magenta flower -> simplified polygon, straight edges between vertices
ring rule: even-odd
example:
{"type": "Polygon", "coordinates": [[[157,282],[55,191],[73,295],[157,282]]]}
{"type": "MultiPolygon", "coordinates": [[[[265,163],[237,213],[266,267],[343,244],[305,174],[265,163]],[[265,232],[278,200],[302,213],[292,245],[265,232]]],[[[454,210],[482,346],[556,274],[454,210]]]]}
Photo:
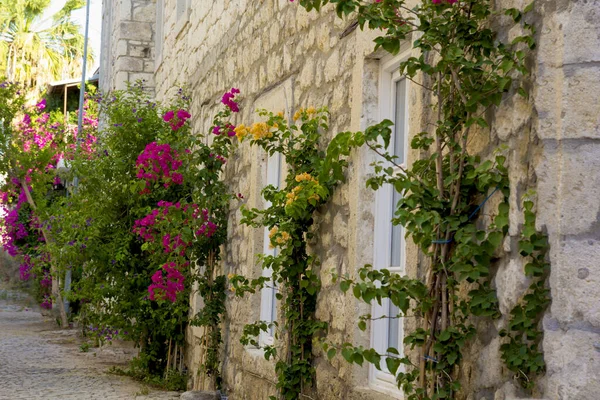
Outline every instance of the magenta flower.
{"type": "Polygon", "coordinates": [[[174,111],[169,111],[164,114],[163,119],[165,122],[169,122],[170,121],[174,118],[175,114],[174,111]]]}
{"type": "Polygon", "coordinates": [[[138,168],[137,177],[146,181],[148,188],[152,182],[162,182],[165,187],[169,187],[172,184],[183,184],[183,175],[176,172],[183,164],[176,151],[172,150],[169,144],[160,144],[153,142],[148,144],[142,153],[137,159],[136,164],[138,168]]]}
{"type": "Polygon", "coordinates": [[[46,99],[42,99],[39,103],[36,104],[37,109],[40,111],[44,110],[46,107],[46,99]]]}
{"type": "Polygon", "coordinates": [[[176,302],[176,295],[184,290],[184,277],[176,267],[174,261],[163,265],[161,270],[157,270],[151,278],[153,283],[148,287],[149,296],[151,301],[166,299],[172,302],[176,302]],[[166,277],[164,274],[166,271],[166,277]]]}
{"type": "Polygon", "coordinates": [[[186,120],[191,118],[191,114],[190,114],[186,111],[182,109],[180,109],[177,113],[177,117],[181,120],[186,120]]]}
{"type": "Polygon", "coordinates": [[[233,100],[235,96],[235,95],[240,93],[240,89],[232,88],[230,91],[225,93],[222,98],[221,102],[226,106],[233,112],[239,112],[239,105],[233,100]]]}

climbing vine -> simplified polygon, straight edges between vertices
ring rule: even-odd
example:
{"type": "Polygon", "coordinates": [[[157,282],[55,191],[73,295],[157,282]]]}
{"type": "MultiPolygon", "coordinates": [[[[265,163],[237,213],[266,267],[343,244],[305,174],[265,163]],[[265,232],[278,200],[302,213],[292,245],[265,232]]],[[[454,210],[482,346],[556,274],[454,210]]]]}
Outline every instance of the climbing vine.
{"type": "MultiPolygon", "coordinates": [[[[509,191],[506,157],[501,150],[485,159],[469,150],[470,139],[488,129],[486,113],[516,92],[526,98],[527,91],[513,80],[528,73],[525,63],[526,51],[534,47],[534,27],[523,20],[523,15],[532,9],[532,3],[522,12],[515,9],[504,10],[504,15],[521,24],[521,34],[508,43],[502,42],[490,27],[493,20],[507,23],[488,1],[429,0],[411,8],[402,0],[299,0],[308,11],[333,2],[340,17],[351,15],[361,28],[379,29],[384,33],[375,39],[376,46],[397,55],[406,39],[412,41],[413,48],[400,64],[400,73],[429,96],[432,107],[425,115],[430,122],[427,130],[413,135],[410,147],[420,155],[409,168],[402,165],[387,150],[392,133],[390,121],[384,121],[362,132],[340,134],[338,144],[345,153],[362,141],[383,159],[374,164],[376,176],[368,180],[367,185],[374,189],[388,184],[401,194],[392,223],[403,227],[406,234],[427,258],[424,279],[409,278],[367,266],[359,270],[357,280],[348,276],[338,277],[343,291],[352,290],[354,296],[368,303],[387,299],[400,310],[399,314],[382,316],[391,319],[412,316],[417,317],[417,327],[404,336],[404,348],[390,348],[383,354],[347,343],[341,346],[329,344],[324,346],[329,358],[340,352],[348,362],[361,364],[366,361],[393,374],[410,399],[430,399],[453,398],[461,389],[459,367],[466,342],[476,334],[475,317],[500,317],[498,303],[491,279],[491,268],[499,254],[508,229],[509,191]],[[494,205],[484,208],[491,214],[479,219],[481,211],[489,200],[494,205]]],[[[544,284],[546,240],[531,225],[535,219],[531,202],[524,202],[526,222],[520,246],[521,254],[532,259],[526,266],[526,274],[535,278],[528,293],[512,312],[508,330],[501,332],[509,341],[502,346],[503,360],[531,386],[530,375],[543,370],[543,360],[538,348],[540,332],[536,326],[548,299],[544,284]]],[[[360,317],[358,327],[365,330],[371,315],[360,317]]]]}
{"type": "Polygon", "coordinates": [[[547,260],[548,244],[547,236],[536,230],[535,223],[534,202],[528,197],[523,203],[524,213],[524,222],[519,243],[519,251],[522,256],[527,258],[529,262],[524,267],[525,275],[532,281],[526,293],[515,307],[511,310],[508,328],[500,331],[500,336],[507,337],[508,341],[501,346],[502,358],[509,369],[514,372],[523,387],[530,389],[535,385],[530,378],[544,371],[545,365],[542,352],[539,346],[542,338],[542,331],[539,326],[541,317],[550,300],[549,292],[545,284],[549,271],[549,264],[547,260]]]}
{"type": "Polygon", "coordinates": [[[266,359],[276,358],[277,387],[282,399],[298,399],[314,383],[314,368],[312,364],[312,344],[314,334],[326,330],[327,324],[315,318],[317,298],[321,285],[319,277],[319,260],[307,249],[307,242],[315,238],[316,234],[313,230],[315,211],[327,204],[336,186],[343,181],[343,171],[347,165],[342,153],[331,153],[332,146],[326,151],[320,150],[321,135],[328,130],[328,114],[326,109],[311,108],[297,111],[293,118],[294,124],[289,125],[282,113],[276,115],[263,110],[259,114],[267,120],[250,126],[238,125],[236,132],[241,141],[249,138],[250,144],[261,147],[270,155],[277,153],[282,154],[287,171],[282,189],[269,185],[262,190],[263,198],[270,204],[265,210],[243,208],[242,223],[258,228],[269,229],[270,245],[278,250],[276,255],[261,255],[262,268],[272,271],[272,277],[248,278],[238,275],[230,275],[230,280],[237,295],[242,296],[247,292],[253,293],[266,285],[274,285],[278,288],[277,298],[280,302],[282,316],[279,321],[272,322],[260,321],[246,326],[240,342],[260,347],[257,337],[262,331],[267,332],[273,325],[277,327],[276,338],[286,343],[278,347],[276,344],[263,346],[266,359]]]}

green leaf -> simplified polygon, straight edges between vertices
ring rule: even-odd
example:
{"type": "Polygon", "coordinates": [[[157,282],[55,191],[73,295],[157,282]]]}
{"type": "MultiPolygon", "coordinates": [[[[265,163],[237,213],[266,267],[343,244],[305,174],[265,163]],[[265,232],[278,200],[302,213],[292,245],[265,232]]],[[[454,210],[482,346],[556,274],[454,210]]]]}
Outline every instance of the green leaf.
{"type": "Polygon", "coordinates": [[[361,331],[365,331],[367,327],[366,322],[363,320],[362,320],[358,322],[358,326],[361,331]]]}
{"type": "Polygon", "coordinates": [[[336,350],[335,348],[330,348],[327,352],[327,356],[328,360],[330,360],[335,356],[337,351],[336,350]]]}
{"type": "Polygon", "coordinates": [[[491,232],[488,236],[488,240],[492,245],[494,248],[498,248],[501,244],[504,236],[501,232],[491,232]]]}
{"type": "Polygon", "coordinates": [[[401,363],[399,359],[391,357],[387,357],[386,360],[386,365],[388,369],[392,375],[396,375],[396,373],[401,363]]]}
{"type": "Polygon", "coordinates": [[[447,355],[447,360],[450,365],[453,365],[456,361],[458,357],[458,353],[456,352],[452,352],[447,355]]]}
{"type": "Polygon", "coordinates": [[[345,293],[347,292],[350,286],[350,282],[345,280],[342,280],[340,283],[340,289],[345,293]]]}

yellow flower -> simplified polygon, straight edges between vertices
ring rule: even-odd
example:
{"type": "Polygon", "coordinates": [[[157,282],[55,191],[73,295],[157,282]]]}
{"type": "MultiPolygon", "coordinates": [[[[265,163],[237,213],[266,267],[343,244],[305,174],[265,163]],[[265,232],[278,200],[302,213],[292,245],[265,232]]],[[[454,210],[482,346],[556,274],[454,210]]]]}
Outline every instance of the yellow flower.
{"type": "Polygon", "coordinates": [[[317,202],[320,200],[320,196],[317,194],[315,193],[310,196],[309,196],[308,200],[315,200],[317,202]]]}
{"type": "Polygon", "coordinates": [[[300,191],[295,189],[299,188],[301,187],[297,187],[295,188],[294,188],[293,192],[289,193],[286,194],[287,199],[286,204],[286,206],[288,206],[292,204],[297,198],[297,193],[300,191]]]}
{"type": "Polygon", "coordinates": [[[316,183],[317,183],[316,179],[310,175],[311,174],[305,172],[296,176],[295,179],[297,182],[308,181],[312,181],[316,183]]]}
{"type": "Polygon", "coordinates": [[[278,116],[282,118],[284,117],[284,115],[283,111],[281,111],[277,113],[277,117],[278,116]]]}
{"type": "Polygon", "coordinates": [[[258,123],[254,123],[250,129],[250,133],[252,133],[255,140],[259,140],[259,139],[267,137],[271,137],[273,136],[269,129],[268,125],[264,122],[256,122],[258,123]]]}
{"type": "Polygon", "coordinates": [[[304,113],[304,108],[301,108],[297,111],[296,111],[293,117],[293,120],[297,120],[301,118],[303,111],[304,113]]]}
{"type": "Polygon", "coordinates": [[[276,235],[278,231],[278,226],[277,228],[276,226],[272,228],[269,233],[269,238],[271,238],[275,235],[276,235]]]}
{"type": "Polygon", "coordinates": [[[243,124],[239,124],[234,130],[236,134],[236,137],[241,141],[249,132],[248,133],[248,128],[243,124]]]}
{"type": "Polygon", "coordinates": [[[227,277],[231,280],[235,275],[233,273],[229,273],[227,277]]]}
{"type": "Polygon", "coordinates": [[[291,237],[289,233],[284,231],[282,231],[280,235],[275,239],[276,243],[282,245],[286,243],[290,240],[291,237]]]}
{"type": "Polygon", "coordinates": [[[316,114],[317,110],[313,107],[310,107],[306,109],[306,112],[309,114],[316,114]]]}

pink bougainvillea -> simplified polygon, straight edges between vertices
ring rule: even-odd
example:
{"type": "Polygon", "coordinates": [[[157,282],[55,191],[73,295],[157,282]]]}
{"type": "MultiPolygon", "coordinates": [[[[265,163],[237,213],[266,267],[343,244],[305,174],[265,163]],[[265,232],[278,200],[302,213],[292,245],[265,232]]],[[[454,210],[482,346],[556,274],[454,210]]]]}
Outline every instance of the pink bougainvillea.
{"type": "Polygon", "coordinates": [[[179,109],[178,111],[170,110],[166,112],[163,116],[163,120],[168,123],[173,131],[176,131],[183,127],[186,121],[191,118],[191,114],[185,110],[179,109]]]}
{"type": "Polygon", "coordinates": [[[148,189],[152,183],[161,182],[165,188],[174,184],[183,185],[183,175],[176,171],[181,167],[182,163],[176,151],[171,148],[169,144],[160,144],[153,142],[147,145],[136,161],[136,165],[138,169],[137,177],[146,181],[148,189]]]}
{"type": "Polygon", "coordinates": [[[240,90],[236,88],[232,88],[229,92],[227,92],[223,95],[222,100],[221,102],[226,106],[233,112],[239,112],[239,105],[234,100],[235,95],[240,93],[240,90]]]}
{"type": "Polygon", "coordinates": [[[155,272],[151,279],[152,283],[148,288],[149,295],[151,301],[161,300],[165,299],[175,303],[178,292],[184,291],[184,275],[176,268],[176,264],[174,262],[170,262],[163,265],[161,269],[155,272]]]}

